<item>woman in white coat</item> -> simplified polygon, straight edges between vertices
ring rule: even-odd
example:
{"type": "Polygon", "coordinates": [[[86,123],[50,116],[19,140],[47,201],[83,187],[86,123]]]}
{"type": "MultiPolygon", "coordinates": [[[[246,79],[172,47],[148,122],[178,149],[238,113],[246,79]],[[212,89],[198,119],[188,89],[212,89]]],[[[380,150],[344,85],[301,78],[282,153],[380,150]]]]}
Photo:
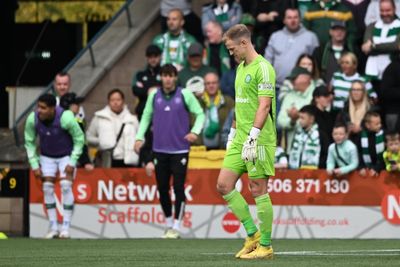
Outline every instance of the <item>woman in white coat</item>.
{"type": "Polygon", "coordinates": [[[98,155],[96,155],[96,159],[100,159],[99,167],[134,167],[138,165],[139,161],[139,156],[134,150],[134,138],[138,129],[139,123],[136,115],[132,115],[125,104],[123,92],[119,89],[113,89],[108,94],[108,105],[95,113],[87,131],[87,138],[89,145],[96,146],[98,149],[98,155]]]}

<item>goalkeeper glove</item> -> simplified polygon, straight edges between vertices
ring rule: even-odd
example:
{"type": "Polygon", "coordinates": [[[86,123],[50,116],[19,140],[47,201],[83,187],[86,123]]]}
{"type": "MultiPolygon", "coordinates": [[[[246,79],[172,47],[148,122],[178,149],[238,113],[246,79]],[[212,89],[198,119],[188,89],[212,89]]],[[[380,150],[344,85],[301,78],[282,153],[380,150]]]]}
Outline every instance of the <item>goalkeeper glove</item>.
{"type": "Polygon", "coordinates": [[[260,133],[260,129],[253,127],[252,128],[247,138],[247,139],[243,145],[242,152],[242,156],[241,154],[242,159],[246,162],[250,162],[251,160],[254,164],[257,157],[257,139],[260,133]]]}

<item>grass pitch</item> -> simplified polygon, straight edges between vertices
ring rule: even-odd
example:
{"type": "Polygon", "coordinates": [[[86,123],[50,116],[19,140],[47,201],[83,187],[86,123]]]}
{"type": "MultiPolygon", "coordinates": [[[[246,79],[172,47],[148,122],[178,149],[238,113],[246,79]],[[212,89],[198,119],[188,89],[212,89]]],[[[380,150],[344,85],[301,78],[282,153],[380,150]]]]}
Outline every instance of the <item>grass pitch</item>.
{"type": "Polygon", "coordinates": [[[270,261],[257,260],[247,261],[234,259],[234,253],[242,246],[242,240],[212,239],[187,239],[177,240],[143,239],[83,240],[48,240],[17,238],[5,240],[0,240],[0,266],[73,266],[157,266],[161,267],[170,266],[184,267],[189,266],[264,266],[268,265],[297,267],[302,266],[400,266],[400,240],[274,240],[273,244],[276,254],[274,260],[270,261]]]}

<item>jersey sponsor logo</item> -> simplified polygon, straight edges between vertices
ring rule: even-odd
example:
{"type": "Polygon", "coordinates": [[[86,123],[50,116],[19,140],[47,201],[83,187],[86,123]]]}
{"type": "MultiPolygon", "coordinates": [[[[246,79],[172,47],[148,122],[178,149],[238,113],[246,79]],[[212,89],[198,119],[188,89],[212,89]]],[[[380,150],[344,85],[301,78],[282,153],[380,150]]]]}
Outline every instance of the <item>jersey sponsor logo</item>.
{"type": "Polygon", "coordinates": [[[251,101],[247,98],[236,97],[235,102],[238,103],[248,103],[251,101]]]}
{"type": "Polygon", "coordinates": [[[261,83],[263,84],[258,84],[258,90],[261,91],[269,90],[273,90],[273,85],[270,83],[261,83]]]}
{"type": "Polygon", "coordinates": [[[251,79],[252,79],[250,74],[247,74],[245,78],[245,83],[250,83],[251,79]]]}

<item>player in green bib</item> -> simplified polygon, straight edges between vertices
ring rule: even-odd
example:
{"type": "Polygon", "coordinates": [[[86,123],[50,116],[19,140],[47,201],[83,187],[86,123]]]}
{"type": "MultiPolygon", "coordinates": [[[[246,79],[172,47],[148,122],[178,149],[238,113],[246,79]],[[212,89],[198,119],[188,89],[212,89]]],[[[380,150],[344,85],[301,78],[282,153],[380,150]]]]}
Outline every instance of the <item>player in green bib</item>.
{"type": "Polygon", "coordinates": [[[218,178],[217,189],[228,203],[229,207],[243,225],[248,235],[242,249],[236,254],[236,258],[245,259],[273,259],[273,250],[271,244],[271,238],[273,215],[272,203],[267,191],[268,178],[274,174],[274,157],[276,145],[275,106],[275,71],[269,62],[256,52],[251,42],[251,35],[246,26],[241,23],[230,28],[224,35],[224,41],[227,48],[236,61],[241,62],[237,69],[235,83],[235,119],[228,137],[227,152],[218,178]],[[235,184],[242,174],[248,172],[251,193],[255,200],[259,225],[258,229],[249,211],[248,204],[241,194],[235,188],[235,184]]]}

